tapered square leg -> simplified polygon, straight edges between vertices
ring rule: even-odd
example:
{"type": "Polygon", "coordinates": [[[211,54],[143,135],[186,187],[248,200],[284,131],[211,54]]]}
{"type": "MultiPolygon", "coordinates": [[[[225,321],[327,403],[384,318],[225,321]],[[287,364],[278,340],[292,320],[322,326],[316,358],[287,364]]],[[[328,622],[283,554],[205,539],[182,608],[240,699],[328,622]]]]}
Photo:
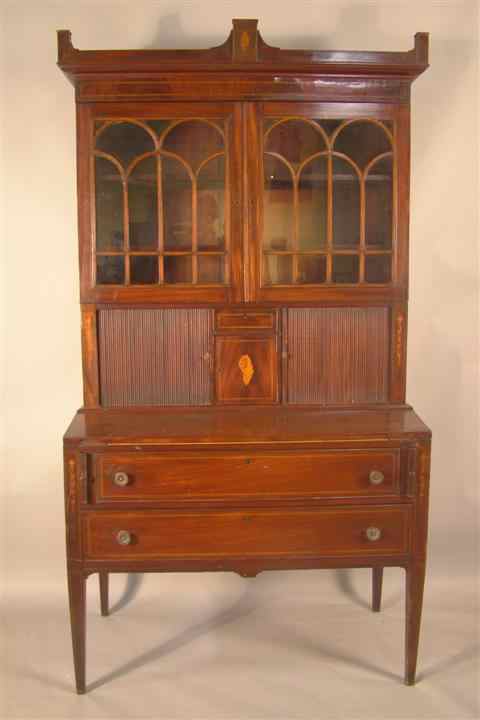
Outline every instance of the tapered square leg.
{"type": "Polygon", "coordinates": [[[76,683],[76,690],[78,694],[84,694],[86,691],[85,674],[86,662],[86,579],[83,571],[79,568],[73,566],[68,568],[68,580],[70,611],[71,629],[75,675],[76,683]]]}
{"type": "Polygon", "coordinates": [[[383,567],[373,567],[372,570],[372,612],[379,612],[381,608],[382,591],[383,577],[383,567]]]}
{"type": "Polygon", "coordinates": [[[108,573],[104,572],[100,572],[99,575],[100,602],[102,616],[109,616],[109,577],[108,573]]]}
{"type": "Polygon", "coordinates": [[[415,685],[420,629],[425,575],[425,562],[412,565],[406,569],[406,617],[405,640],[405,685],[415,685]]]}

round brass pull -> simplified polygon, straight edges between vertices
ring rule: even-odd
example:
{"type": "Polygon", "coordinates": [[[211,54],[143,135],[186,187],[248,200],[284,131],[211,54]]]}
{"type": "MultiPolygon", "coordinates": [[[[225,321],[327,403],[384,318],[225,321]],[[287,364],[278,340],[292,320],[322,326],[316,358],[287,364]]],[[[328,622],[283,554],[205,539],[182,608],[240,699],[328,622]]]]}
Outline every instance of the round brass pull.
{"type": "Polygon", "coordinates": [[[367,540],[371,542],[375,542],[379,540],[382,536],[382,532],[379,528],[372,526],[366,529],[365,533],[367,540]]]}
{"type": "Polygon", "coordinates": [[[370,484],[375,485],[379,485],[383,483],[385,478],[383,472],[376,470],[372,470],[369,474],[369,480],[370,484]]]}
{"type": "Polygon", "coordinates": [[[128,485],[130,481],[127,473],[123,471],[119,471],[114,473],[113,482],[116,486],[120,487],[124,487],[128,485]]]}
{"type": "Polygon", "coordinates": [[[126,546],[131,544],[132,540],[132,536],[130,532],[125,530],[120,530],[116,535],[116,540],[119,545],[126,546]]]}

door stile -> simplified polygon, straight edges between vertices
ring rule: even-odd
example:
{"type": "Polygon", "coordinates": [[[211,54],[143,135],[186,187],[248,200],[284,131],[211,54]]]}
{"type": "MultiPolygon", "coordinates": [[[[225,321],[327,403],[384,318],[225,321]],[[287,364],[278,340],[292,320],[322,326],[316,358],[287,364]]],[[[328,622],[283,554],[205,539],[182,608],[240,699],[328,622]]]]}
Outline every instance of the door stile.
{"type": "Polygon", "coordinates": [[[261,253],[259,249],[261,240],[262,200],[261,170],[262,164],[262,148],[260,130],[260,104],[247,102],[243,106],[244,171],[243,175],[244,189],[244,243],[245,271],[244,302],[249,303],[258,302],[258,290],[260,283],[261,261],[261,253]]]}
{"type": "Polygon", "coordinates": [[[230,245],[229,250],[231,259],[230,266],[230,301],[236,303],[243,302],[245,284],[244,269],[245,259],[244,238],[242,224],[245,215],[244,202],[244,162],[243,117],[242,103],[236,103],[233,111],[228,134],[228,141],[226,146],[227,154],[227,174],[226,195],[228,199],[230,234],[230,245]]]}

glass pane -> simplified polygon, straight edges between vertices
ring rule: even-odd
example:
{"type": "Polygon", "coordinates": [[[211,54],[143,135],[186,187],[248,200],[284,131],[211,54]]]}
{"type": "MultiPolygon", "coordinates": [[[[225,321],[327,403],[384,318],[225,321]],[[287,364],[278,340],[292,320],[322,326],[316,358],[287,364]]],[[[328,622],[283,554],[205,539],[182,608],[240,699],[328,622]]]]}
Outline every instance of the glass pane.
{"type": "Polygon", "coordinates": [[[301,284],[316,283],[323,283],[326,279],[326,256],[320,255],[315,256],[298,256],[298,273],[297,282],[301,284]]]}
{"type": "Polygon", "coordinates": [[[163,142],[163,148],[180,156],[188,163],[194,172],[196,172],[200,164],[210,156],[218,152],[223,151],[223,139],[219,130],[212,125],[204,121],[190,120],[175,125],[166,135],[163,142]]]}
{"type": "Polygon", "coordinates": [[[326,245],[327,225],[327,181],[328,163],[326,157],[319,157],[308,163],[303,169],[300,176],[298,189],[299,209],[299,249],[304,250],[317,250],[326,245]]]}
{"type": "Polygon", "coordinates": [[[192,256],[164,256],[164,283],[192,283],[192,256]]]}
{"type": "Polygon", "coordinates": [[[163,156],[161,160],[162,170],[162,179],[164,226],[164,245],[166,250],[189,250],[192,246],[192,182],[186,169],[178,160],[163,156]]]}
{"type": "Polygon", "coordinates": [[[293,196],[293,179],[288,167],[278,159],[266,154],[264,160],[265,183],[264,188],[264,224],[263,243],[264,249],[279,250],[292,249],[294,221],[293,196]]]}
{"type": "Polygon", "coordinates": [[[139,156],[145,153],[153,151],[155,148],[153,139],[146,129],[132,123],[121,122],[108,125],[98,136],[96,142],[96,148],[117,158],[124,167],[126,168],[134,158],[139,156]]]}
{"type": "Polygon", "coordinates": [[[356,255],[333,255],[332,278],[333,282],[338,283],[357,283],[359,279],[359,257],[356,255]]]}
{"type": "Polygon", "coordinates": [[[172,120],[157,119],[155,120],[149,120],[145,123],[155,132],[158,138],[172,123],[172,120]]]}
{"type": "Polygon", "coordinates": [[[157,212],[157,158],[150,157],[137,164],[128,179],[129,240],[130,249],[136,250],[155,249],[158,245],[157,212]]]}
{"type": "Polygon", "coordinates": [[[130,280],[131,284],[154,284],[158,283],[158,256],[130,256],[130,280]]]}
{"type": "Polygon", "coordinates": [[[125,258],[122,256],[97,256],[96,280],[97,284],[123,284],[125,277],[125,258]]]}
{"type": "Polygon", "coordinates": [[[198,283],[209,283],[224,284],[224,272],[225,256],[214,256],[198,256],[198,283]]]}
{"type": "Polygon", "coordinates": [[[383,129],[375,123],[367,121],[358,121],[350,124],[340,131],[334,143],[334,150],[345,154],[349,157],[362,169],[375,157],[381,154],[392,150],[389,138],[383,129]]]}
{"type": "Polygon", "coordinates": [[[198,236],[197,241],[199,250],[223,250],[225,238],[224,219],[224,157],[220,156],[208,161],[200,170],[197,181],[197,195],[198,211],[197,228],[198,236]]]}
{"type": "Polygon", "coordinates": [[[392,157],[386,157],[374,163],[370,168],[365,181],[365,202],[366,244],[381,248],[388,249],[392,246],[393,182],[392,157]]]}
{"type": "Polygon", "coordinates": [[[100,157],[95,157],[95,194],[96,216],[96,244],[97,250],[117,250],[122,249],[124,240],[123,229],[123,190],[122,181],[117,168],[112,162],[100,157]]]}
{"type": "Polygon", "coordinates": [[[320,131],[314,126],[306,121],[294,119],[296,120],[288,120],[274,126],[265,138],[265,150],[279,154],[283,157],[290,163],[296,166],[306,159],[310,156],[325,149],[325,142],[320,131]]]}
{"type": "Polygon", "coordinates": [[[326,134],[330,137],[334,132],[344,121],[344,119],[323,119],[321,120],[315,121],[325,130],[326,134]]]}
{"type": "Polygon", "coordinates": [[[264,285],[277,284],[292,284],[293,280],[292,269],[292,257],[290,256],[266,255],[268,256],[264,256],[264,285]]]}
{"type": "Polygon", "coordinates": [[[391,255],[372,255],[370,256],[366,256],[365,261],[365,281],[369,283],[389,283],[391,280],[391,255]]]}
{"type": "Polygon", "coordinates": [[[354,168],[345,160],[334,156],[332,160],[333,180],[333,243],[335,247],[355,246],[359,244],[360,238],[360,184],[358,176],[354,168]]]}

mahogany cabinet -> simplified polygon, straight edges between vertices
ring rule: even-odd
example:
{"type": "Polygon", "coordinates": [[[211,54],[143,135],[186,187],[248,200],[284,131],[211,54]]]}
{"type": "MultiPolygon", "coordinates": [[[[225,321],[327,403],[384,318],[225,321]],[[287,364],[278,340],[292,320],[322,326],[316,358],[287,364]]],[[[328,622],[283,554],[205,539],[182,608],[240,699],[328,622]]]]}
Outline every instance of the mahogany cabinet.
{"type": "Polygon", "coordinates": [[[406,570],[406,684],[415,682],[426,552],[430,432],[405,401],[408,271],[410,83],[428,67],[428,35],[419,32],[409,52],[349,52],[281,50],[264,43],[253,20],[236,20],[225,44],[209,50],[79,51],[73,47],[69,31],[58,31],[59,65],[75,86],[77,117],[77,154],[84,400],[64,438],[68,577],[77,692],[85,692],[85,586],[88,575],[99,573],[102,614],[108,614],[108,573],[139,572],[230,570],[248,577],[273,568],[372,567],[372,610],[380,610],[383,567],[400,566],[406,570]]]}

